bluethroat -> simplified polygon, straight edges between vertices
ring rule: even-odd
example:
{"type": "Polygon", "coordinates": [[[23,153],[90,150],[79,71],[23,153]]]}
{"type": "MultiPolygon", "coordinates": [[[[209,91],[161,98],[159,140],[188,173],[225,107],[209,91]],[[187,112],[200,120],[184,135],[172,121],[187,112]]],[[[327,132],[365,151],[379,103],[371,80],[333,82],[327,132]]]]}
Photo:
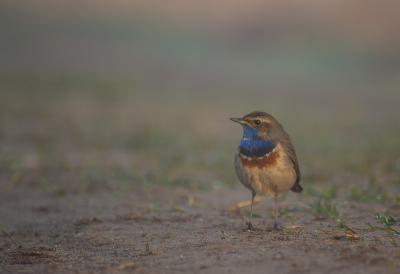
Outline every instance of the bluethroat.
{"type": "Polygon", "coordinates": [[[295,150],[292,144],[289,136],[285,131],[283,127],[274,117],[267,113],[259,111],[255,111],[241,118],[230,118],[231,120],[241,124],[243,126],[244,132],[235,156],[235,171],[241,183],[247,188],[252,191],[252,199],[249,222],[247,229],[254,230],[251,222],[253,202],[256,194],[263,195],[270,197],[275,196],[276,201],[274,230],[279,229],[277,220],[278,212],[278,197],[279,193],[290,190],[300,193],[303,189],[300,185],[301,176],[295,150]]]}

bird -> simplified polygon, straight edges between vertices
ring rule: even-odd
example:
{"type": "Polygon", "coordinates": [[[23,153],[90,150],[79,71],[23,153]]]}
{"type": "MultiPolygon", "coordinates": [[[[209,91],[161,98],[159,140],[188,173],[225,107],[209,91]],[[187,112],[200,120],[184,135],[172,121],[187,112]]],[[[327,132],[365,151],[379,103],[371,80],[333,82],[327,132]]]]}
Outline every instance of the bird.
{"type": "Polygon", "coordinates": [[[282,125],[271,115],[265,112],[259,111],[255,111],[240,118],[229,118],[243,126],[243,135],[235,155],[234,165],[236,173],[241,183],[252,192],[250,215],[249,222],[247,228],[250,231],[255,230],[251,223],[253,205],[256,194],[263,195],[269,197],[275,196],[275,222],[273,230],[279,230],[277,217],[278,215],[278,195],[283,192],[291,190],[297,193],[301,193],[303,189],[300,185],[301,175],[295,150],[292,144],[290,137],[285,131],[282,125]]]}

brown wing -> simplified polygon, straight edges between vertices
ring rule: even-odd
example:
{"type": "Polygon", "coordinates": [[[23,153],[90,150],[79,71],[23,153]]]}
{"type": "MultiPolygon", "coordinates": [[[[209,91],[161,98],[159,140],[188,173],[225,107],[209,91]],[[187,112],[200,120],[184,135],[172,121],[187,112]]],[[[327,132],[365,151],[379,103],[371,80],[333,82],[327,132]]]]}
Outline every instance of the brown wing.
{"type": "Polygon", "coordinates": [[[297,159],[296,153],[292,144],[291,143],[287,143],[289,144],[286,144],[286,151],[292,163],[293,167],[295,170],[297,176],[295,184],[292,188],[291,190],[298,193],[302,192],[303,188],[301,187],[299,183],[301,179],[301,175],[298,162],[297,159]]]}

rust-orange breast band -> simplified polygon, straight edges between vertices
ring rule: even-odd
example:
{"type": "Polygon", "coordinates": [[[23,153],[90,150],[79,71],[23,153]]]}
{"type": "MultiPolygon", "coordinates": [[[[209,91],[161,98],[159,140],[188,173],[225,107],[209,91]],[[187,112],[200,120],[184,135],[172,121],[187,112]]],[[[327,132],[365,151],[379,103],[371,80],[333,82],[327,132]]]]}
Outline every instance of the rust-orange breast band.
{"type": "Polygon", "coordinates": [[[238,155],[241,164],[246,167],[253,168],[257,168],[261,169],[266,168],[270,168],[275,166],[279,163],[277,161],[281,156],[281,150],[275,148],[274,150],[261,157],[255,157],[257,156],[251,157],[247,157],[239,152],[238,155]]]}

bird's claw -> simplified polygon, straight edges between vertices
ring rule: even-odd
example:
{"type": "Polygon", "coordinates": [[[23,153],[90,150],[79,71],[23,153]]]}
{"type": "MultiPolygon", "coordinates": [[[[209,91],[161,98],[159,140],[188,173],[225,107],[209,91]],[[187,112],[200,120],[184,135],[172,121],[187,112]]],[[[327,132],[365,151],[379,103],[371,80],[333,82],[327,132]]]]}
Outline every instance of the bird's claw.
{"type": "Polygon", "coordinates": [[[274,230],[282,230],[281,227],[280,229],[277,222],[275,222],[273,229],[274,230]]]}
{"type": "Polygon", "coordinates": [[[246,229],[248,231],[256,231],[259,229],[253,228],[253,227],[251,223],[249,223],[246,229]]]}

